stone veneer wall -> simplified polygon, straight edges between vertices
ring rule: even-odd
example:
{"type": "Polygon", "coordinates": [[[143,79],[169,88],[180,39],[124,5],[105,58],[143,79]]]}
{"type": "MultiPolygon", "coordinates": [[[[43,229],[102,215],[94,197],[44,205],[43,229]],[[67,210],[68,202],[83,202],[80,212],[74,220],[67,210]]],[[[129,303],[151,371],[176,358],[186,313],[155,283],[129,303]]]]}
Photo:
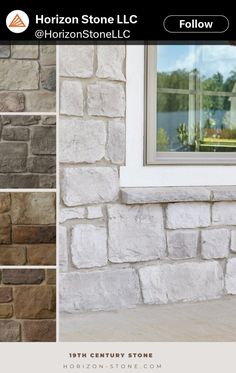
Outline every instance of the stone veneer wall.
{"type": "Polygon", "coordinates": [[[60,146],[61,178],[60,239],[60,311],[77,311],[114,310],[131,307],[141,304],[163,304],[171,302],[203,300],[217,298],[227,294],[236,294],[236,188],[165,188],[127,189],[120,191],[119,184],[119,166],[124,165],[125,153],[125,46],[91,46],[60,46],[60,146]]]}
{"type": "Polygon", "coordinates": [[[4,269],[0,271],[0,342],[51,342],[56,341],[56,292],[55,288],[56,278],[56,271],[52,269],[45,270],[43,269],[4,269]]]}
{"type": "Polygon", "coordinates": [[[30,193],[0,193],[0,265],[56,265],[56,211],[55,204],[56,202],[55,193],[42,193],[38,192],[30,193]]]}
{"type": "Polygon", "coordinates": [[[56,188],[56,116],[2,115],[0,118],[0,188],[56,188]]]}
{"type": "Polygon", "coordinates": [[[17,44],[0,44],[0,112],[55,112],[56,110],[56,50],[55,46],[34,44],[27,44],[23,45],[17,44]]]}

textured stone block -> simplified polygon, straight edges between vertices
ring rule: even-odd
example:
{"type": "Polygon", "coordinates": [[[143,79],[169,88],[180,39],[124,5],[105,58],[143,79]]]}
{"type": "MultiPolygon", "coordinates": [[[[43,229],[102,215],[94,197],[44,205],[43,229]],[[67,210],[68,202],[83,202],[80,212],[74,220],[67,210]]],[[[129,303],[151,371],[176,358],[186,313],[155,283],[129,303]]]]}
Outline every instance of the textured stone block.
{"type": "Polygon", "coordinates": [[[56,342],[56,322],[52,320],[36,320],[38,321],[25,320],[23,323],[22,334],[23,332],[23,340],[27,342],[56,342]]]}
{"type": "Polygon", "coordinates": [[[12,305],[6,304],[0,304],[0,319],[7,319],[12,317],[13,312],[12,305]]]}
{"type": "Polygon", "coordinates": [[[42,88],[51,91],[56,91],[56,68],[54,67],[45,67],[41,68],[41,73],[40,77],[41,83],[42,88]]]}
{"type": "Polygon", "coordinates": [[[11,242],[11,222],[10,215],[6,214],[2,214],[1,216],[0,214],[0,244],[7,244],[11,242]]]}
{"type": "Polygon", "coordinates": [[[56,263],[56,248],[55,244],[42,244],[38,245],[27,245],[27,260],[30,265],[55,265],[56,263]]]}
{"type": "Polygon", "coordinates": [[[7,303],[12,301],[12,288],[10,287],[0,287],[0,303],[7,303]]]}
{"type": "Polygon", "coordinates": [[[26,143],[19,143],[3,142],[5,143],[0,143],[0,172],[4,173],[15,172],[17,173],[26,171],[26,166],[27,152],[28,152],[26,143]]]}
{"type": "Polygon", "coordinates": [[[83,273],[79,273],[73,272],[65,274],[61,274],[60,287],[60,303],[61,311],[66,311],[70,312],[77,311],[89,311],[110,310],[114,310],[133,307],[140,302],[140,291],[138,278],[134,269],[122,269],[121,270],[103,271],[98,271],[83,273]]]}
{"type": "Polygon", "coordinates": [[[210,204],[197,202],[198,203],[182,203],[168,204],[166,211],[167,224],[167,228],[172,229],[185,228],[189,228],[206,227],[210,225],[210,204]]]}
{"type": "Polygon", "coordinates": [[[55,112],[56,110],[56,97],[55,92],[45,91],[32,91],[30,92],[25,92],[25,111],[30,112],[55,112]]]}
{"type": "Polygon", "coordinates": [[[118,196],[119,189],[118,180],[118,174],[116,168],[104,167],[87,167],[79,168],[71,167],[63,169],[62,184],[61,186],[62,190],[62,196],[64,203],[68,206],[73,206],[85,204],[90,203],[96,203],[109,202],[115,200],[118,196]]]}
{"type": "Polygon", "coordinates": [[[107,78],[113,80],[119,80],[124,81],[125,79],[123,72],[123,68],[125,56],[125,45],[97,45],[97,62],[98,66],[96,75],[100,78],[107,78]]]}
{"type": "Polygon", "coordinates": [[[33,154],[40,155],[44,155],[42,154],[48,155],[55,154],[56,152],[56,129],[52,127],[48,127],[44,126],[46,127],[34,127],[32,133],[31,146],[31,150],[33,154]]]}
{"type": "Polygon", "coordinates": [[[27,244],[34,243],[55,243],[56,237],[56,230],[55,226],[32,226],[18,225],[12,227],[12,241],[15,243],[27,244]]]}
{"type": "Polygon", "coordinates": [[[118,122],[109,122],[108,127],[108,137],[107,154],[112,163],[119,164],[120,164],[124,163],[125,155],[125,127],[124,123],[118,122]]]}
{"type": "Polygon", "coordinates": [[[38,156],[36,157],[28,157],[28,171],[34,173],[32,172],[39,173],[46,173],[51,174],[56,173],[56,160],[54,156],[38,156]]]}
{"type": "Polygon", "coordinates": [[[26,45],[28,44],[22,45],[18,45],[12,44],[11,49],[11,57],[17,59],[37,59],[39,56],[39,49],[38,45],[26,45]]]}
{"type": "Polygon", "coordinates": [[[6,141],[28,141],[29,139],[29,129],[27,128],[20,128],[4,127],[2,133],[2,139],[6,141]]]}
{"type": "Polygon", "coordinates": [[[16,175],[8,174],[3,174],[5,175],[0,175],[0,188],[37,188],[41,187],[39,184],[39,176],[37,175],[24,175],[20,174],[16,175]]]}
{"type": "Polygon", "coordinates": [[[55,200],[56,196],[55,193],[46,193],[33,192],[29,193],[11,193],[12,203],[12,208],[11,215],[13,224],[22,225],[26,225],[30,224],[34,225],[41,224],[55,224],[55,200]]]}
{"type": "Polygon", "coordinates": [[[68,115],[83,116],[83,107],[84,103],[83,94],[83,90],[82,85],[80,81],[72,81],[64,80],[61,82],[60,93],[60,113],[63,114],[68,115]]]}
{"type": "Polygon", "coordinates": [[[231,233],[231,251],[236,252],[236,230],[233,230],[231,233]]]}
{"type": "Polygon", "coordinates": [[[219,186],[211,188],[212,194],[212,200],[215,201],[235,201],[236,199],[236,186],[219,186]]]}
{"type": "Polygon", "coordinates": [[[66,227],[62,226],[60,226],[59,229],[59,259],[60,271],[67,271],[68,265],[68,257],[67,238],[67,231],[66,227]]]}
{"type": "Polygon", "coordinates": [[[0,92],[0,112],[20,112],[24,111],[25,105],[25,97],[23,93],[9,92],[0,92]]]}
{"type": "Polygon", "coordinates": [[[59,218],[60,223],[62,223],[68,220],[77,219],[81,219],[85,218],[85,208],[83,207],[65,208],[64,208],[61,206],[59,210],[60,215],[59,218]]]}
{"type": "Polygon", "coordinates": [[[7,60],[0,60],[0,90],[34,90],[38,89],[39,83],[39,66],[38,62],[34,61],[20,60],[11,60],[5,59],[7,60]]]}
{"type": "Polygon", "coordinates": [[[197,256],[198,236],[198,231],[192,230],[178,230],[174,231],[167,231],[167,235],[168,253],[170,258],[177,259],[183,259],[192,258],[197,256]]]}
{"type": "Polygon", "coordinates": [[[39,188],[56,188],[56,182],[55,175],[39,175],[39,188]]]}
{"type": "Polygon", "coordinates": [[[41,123],[44,125],[56,125],[56,116],[52,115],[50,116],[41,116],[41,123]]]}
{"type": "Polygon", "coordinates": [[[88,78],[93,75],[94,53],[94,45],[60,45],[60,64],[59,62],[60,69],[60,76],[72,76],[84,78],[88,78]]]}
{"type": "Polygon", "coordinates": [[[228,256],[229,252],[230,236],[230,232],[226,229],[215,229],[211,230],[203,230],[201,233],[201,237],[202,255],[204,259],[224,258],[228,256]]]}
{"type": "Polygon", "coordinates": [[[55,45],[49,45],[43,44],[41,45],[40,46],[40,60],[42,65],[55,65],[56,63],[56,49],[55,45]]]}
{"type": "Polygon", "coordinates": [[[56,314],[56,296],[55,287],[51,286],[46,287],[42,286],[23,286],[15,288],[15,315],[17,319],[50,319],[55,318],[56,314]]]}
{"type": "Polygon", "coordinates": [[[226,290],[228,294],[236,294],[236,258],[235,258],[228,259],[228,260],[226,268],[226,275],[225,280],[226,290]]]}
{"type": "Polygon", "coordinates": [[[87,219],[98,219],[103,217],[103,213],[102,208],[101,206],[88,206],[87,211],[87,219]]]}
{"type": "Polygon", "coordinates": [[[51,284],[52,285],[56,284],[56,270],[54,269],[48,269],[47,272],[47,284],[51,284]]]}
{"type": "Polygon", "coordinates": [[[44,270],[40,269],[4,269],[2,275],[2,282],[5,284],[12,284],[16,285],[25,284],[39,284],[43,282],[44,278],[44,270]]]}
{"type": "Polygon", "coordinates": [[[90,224],[78,224],[73,228],[72,233],[72,245],[71,243],[72,262],[76,268],[87,268],[98,267],[103,266],[107,264],[107,234],[105,226],[97,226],[90,224]]]}
{"type": "Polygon", "coordinates": [[[156,266],[150,266],[139,269],[142,292],[145,304],[165,304],[169,302],[188,301],[193,301],[219,298],[223,293],[223,289],[224,285],[222,268],[218,262],[213,261],[213,262],[170,264],[164,264],[156,266]]]}
{"type": "Polygon", "coordinates": [[[26,263],[26,254],[25,247],[11,245],[11,246],[0,245],[0,265],[25,265],[26,263]]]}
{"type": "Polygon", "coordinates": [[[60,161],[63,162],[80,163],[78,162],[94,163],[100,160],[105,156],[106,134],[106,130],[105,123],[101,121],[95,121],[91,120],[87,121],[83,121],[75,119],[60,119],[60,161]]]}
{"type": "Polygon", "coordinates": [[[218,202],[213,204],[212,209],[212,224],[215,225],[236,225],[236,202],[218,202]]]}
{"type": "Polygon", "coordinates": [[[10,193],[9,193],[4,192],[0,193],[0,213],[2,213],[6,212],[10,210],[11,202],[10,193]]]}
{"type": "Polygon", "coordinates": [[[3,320],[5,321],[0,321],[0,342],[19,342],[20,340],[20,323],[16,321],[12,320],[7,321],[3,320]]]}
{"type": "Polygon", "coordinates": [[[4,124],[9,124],[12,126],[21,126],[19,127],[25,126],[29,126],[37,124],[41,123],[40,122],[41,116],[25,115],[3,115],[2,118],[4,124]]]}
{"type": "Polygon", "coordinates": [[[166,245],[163,221],[163,215],[161,206],[157,205],[156,206],[148,205],[140,207],[141,206],[136,206],[110,205],[108,208],[108,215],[109,237],[108,241],[109,253],[109,260],[116,263],[129,262],[136,262],[148,260],[152,260],[165,257],[166,253],[166,245]]]}
{"type": "Polygon", "coordinates": [[[125,111],[125,97],[124,88],[121,83],[99,82],[95,82],[97,83],[90,84],[87,89],[87,96],[88,114],[96,116],[119,117],[124,117],[125,111]]]}
{"type": "Polygon", "coordinates": [[[10,45],[4,44],[6,45],[2,44],[0,46],[0,58],[9,58],[10,56],[10,45]]]}

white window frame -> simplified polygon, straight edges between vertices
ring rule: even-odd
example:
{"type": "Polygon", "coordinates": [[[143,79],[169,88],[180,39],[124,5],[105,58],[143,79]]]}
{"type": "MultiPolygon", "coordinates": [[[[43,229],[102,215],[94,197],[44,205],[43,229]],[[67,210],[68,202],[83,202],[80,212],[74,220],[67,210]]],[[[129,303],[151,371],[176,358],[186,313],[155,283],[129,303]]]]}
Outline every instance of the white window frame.
{"type": "Polygon", "coordinates": [[[126,87],[126,165],[120,168],[120,183],[121,187],[142,187],[175,186],[197,186],[230,185],[236,185],[236,165],[225,165],[145,165],[144,160],[145,148],[144,144],[145,134],[145,59],[144,45],[127,45],[126,68],[126,76],[127,80],[126,87]]]}

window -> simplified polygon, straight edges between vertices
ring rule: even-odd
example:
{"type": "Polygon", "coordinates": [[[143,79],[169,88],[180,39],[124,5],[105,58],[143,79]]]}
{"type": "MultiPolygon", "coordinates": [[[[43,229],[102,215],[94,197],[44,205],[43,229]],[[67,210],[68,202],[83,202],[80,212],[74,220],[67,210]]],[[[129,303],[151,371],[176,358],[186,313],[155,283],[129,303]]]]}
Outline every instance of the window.
{"type": "Polygon", "coordinates": [[[168,45],[148,46],[146,60],[147,75],[146,84],[147,90],[146,113],[147,130],[146,139],[147,148],[146,157],[146,164],[203,164],[221,164],[236,163],[236,47],[228,44],[222,45],[204,45],[198,44],[192,45],[187,44],[183,45],[168,45]]]}
{"type": "MultiPolygon", "coordinates": [[[[147,96],[146,77],[147,66],[145,66],[146,56],[146,48],[142,45],[127,45],[126,70],[126,155],[125,166],[120,168],[120,187],[150,187],[173,186],[197,186],[236,185],[236,165],[227,160],[223,165],[222,162],[222,154],[232,156],[236,154],[213,152],[208,152],[214,158],[220,155],[219,162],[209,162],[197,164],[189,164],[173,162],[169,162],[167,165],[155,159],[157,163],[147,164],[147,157],[146,134],[150,135],[150,128],[146,131],[147,115],[150,121],[151,115],[151,106],[147,96]]],[[[206,154],[202,152],[184,152],[185,158],[189,157],[193,153],[197,155],[206,154]]],[[[153,113],[155,113],[156,107],[156,102],[153,98],[153,113]]],[[[155,54],[154,52],[153,65],[155,67],[153,71],[156,71],[155,61],[155,54]]],[[[155,140],[154,142],[154,155],[157,156],[155,140]]],[[[168,152],[174,156],[179,152],[168,152]]],[[[156,83],[154,83],[154,94],[155,96],[156,83]]]]}

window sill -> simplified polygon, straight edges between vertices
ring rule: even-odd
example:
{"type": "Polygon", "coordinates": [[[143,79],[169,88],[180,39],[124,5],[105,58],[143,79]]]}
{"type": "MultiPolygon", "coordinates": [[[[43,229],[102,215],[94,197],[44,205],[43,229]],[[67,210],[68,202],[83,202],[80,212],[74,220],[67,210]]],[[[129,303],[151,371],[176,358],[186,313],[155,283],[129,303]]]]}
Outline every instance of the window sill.
{"type": "Polygon", "coordinates": [[[132,188],[121,188],[121,195],[122,203],[127,204],[137,204],[158,203],[181,202],[206,201],[236,201],[236,186],[227,186],[223,187],[172,187],[132,188]]]}

